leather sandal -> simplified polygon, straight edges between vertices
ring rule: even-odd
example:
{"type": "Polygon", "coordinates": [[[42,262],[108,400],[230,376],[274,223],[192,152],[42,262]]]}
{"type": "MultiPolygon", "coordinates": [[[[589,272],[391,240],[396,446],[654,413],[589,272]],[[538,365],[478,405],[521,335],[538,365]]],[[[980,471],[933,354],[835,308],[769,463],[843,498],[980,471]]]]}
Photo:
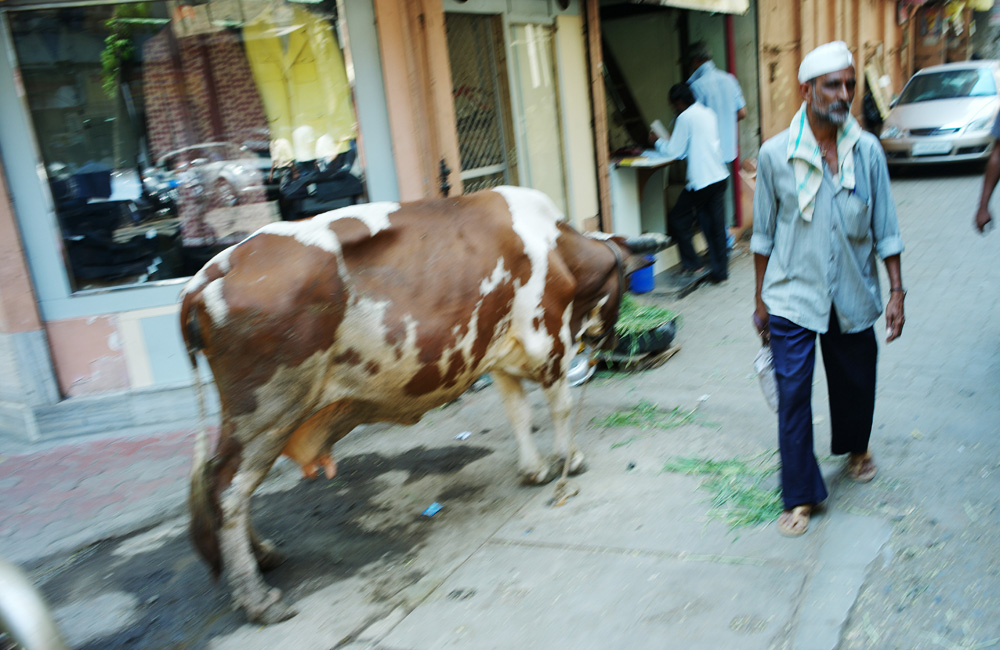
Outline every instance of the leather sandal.
{"type": "Polygon", "coordinates": [[[850,454],[849,456],[846,470],[850,479],[859,483],[866,483],[871,481],[877,474],[877,468],[869,451],[862,454],[850,454]]]}
{"type": "Polygon", "coordinates": [[[811,515],[813,511],[813,505],[806,504],[797,506],[789,510],[783,511],[777,522],[777,527],[780,534],[789,537],[797,537],[803,535],[808,529],[811,515]]]}

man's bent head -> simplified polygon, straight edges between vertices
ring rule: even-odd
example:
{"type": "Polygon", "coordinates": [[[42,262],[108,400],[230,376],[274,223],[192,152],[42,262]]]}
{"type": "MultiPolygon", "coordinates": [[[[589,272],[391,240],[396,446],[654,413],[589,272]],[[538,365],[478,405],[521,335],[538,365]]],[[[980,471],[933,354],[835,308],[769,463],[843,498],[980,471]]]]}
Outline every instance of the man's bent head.
{"type": "Polygon", "coordinates": [[[798,75],[800,86],[800,92],[812,116],[820,121],[836,125],[844,124],[848,118],[856,87],[856,78],[853,57],[843,41],[834,41],[820,46],[808,53],[801,62],[798,75]]]}

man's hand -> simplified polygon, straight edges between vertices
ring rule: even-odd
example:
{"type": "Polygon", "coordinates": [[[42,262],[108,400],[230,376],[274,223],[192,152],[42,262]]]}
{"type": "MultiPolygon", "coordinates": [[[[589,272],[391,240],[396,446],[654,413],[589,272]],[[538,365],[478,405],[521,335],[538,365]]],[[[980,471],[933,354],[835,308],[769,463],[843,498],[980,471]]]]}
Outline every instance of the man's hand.
{"type": "Polygon", "coordinates": [[[886,343],[891,342],[900,336],[905,322],[904,311],[904,292],[894,291],[891,295],[885,311],[886,315],[886,343]]]}
{"type": "Polygon", "coordinates": [[[759,300],[757,306],[753,314],[753,322],[757,332],[761,339],[763,345],[769,345],[770,341],[769,318],[769,312],[762,302],[759,300]]]}
{"type": "Polygon", "coordinates": [[[992,228],[992,218],[988,209],[981,207],[977,212],[975,220],[975,226],[980,233],[986,233],[988,228],[992,228]]]}

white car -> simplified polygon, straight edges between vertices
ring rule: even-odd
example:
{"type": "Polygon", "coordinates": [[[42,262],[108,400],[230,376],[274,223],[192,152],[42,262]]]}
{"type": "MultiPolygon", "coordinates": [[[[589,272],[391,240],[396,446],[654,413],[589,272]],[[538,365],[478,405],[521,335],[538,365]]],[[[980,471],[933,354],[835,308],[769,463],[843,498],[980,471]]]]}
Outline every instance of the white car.
{"type": "Polygon", "coordinates": [[[989,157],[994,139],[991,130],[1000,107],[1000,60],[981,60],[945,64],[921,69],[909,80],[890,111],[880,135],[889,165],[904,165],[979,160],[989,157]]]}
{"type": "Polygon", "coordinates": [[[214,207],[229,207],[245,201],[246,196],[260,197],[262,192],[272,193],[270,173],[271,163],[270,158],[257,155],[247,147],[225,142],[209,142],[186,147],[169,152],[158,159],[155,166],[144,171],[143,183],[148,193],[160,199],[177,200],[177,188],[184,183],[192,183],[199,194],[204,193],[210,205],[214,207]]]}

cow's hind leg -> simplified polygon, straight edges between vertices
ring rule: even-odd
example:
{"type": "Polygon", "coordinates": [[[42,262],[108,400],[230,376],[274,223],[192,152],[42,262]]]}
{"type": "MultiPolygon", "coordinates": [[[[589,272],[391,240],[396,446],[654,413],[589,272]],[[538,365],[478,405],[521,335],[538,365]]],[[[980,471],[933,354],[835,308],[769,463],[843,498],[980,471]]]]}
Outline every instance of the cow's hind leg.
{"type": "Polygon", "coordinates": [[[531,409],[526,397],[520,380],[510,374],[494,369],[492,373],[500,393],[517,441],[519,454],[519,471],[523,482],[527,484],[542,485],[554,479],[557,475],[540,454],[532,438],[531,425],[531,409]]]}
{"type": "Polygon", "coordinates": [[[241,463],[230,484],[221,494],[220,503],[222,519],[219,533],[224,572],[236,605],[245,610],[250,621],[265,624],[280,622],[294,616],[296,612],[282,602],[280,590],[268,586],[263,580],[257,563],[262,560],[269,561],[268,550],[274,547],[262,541],[256,550],[253,541],[255,537],[250,524],[250,498],[267,474],[280,452],[280,447],[274,449],[267,439],[269,434],[261,434],[247,446],[241,463]]]}
{"type": "Polygon", "coordinates": [[[248,515],[247,520],[249,538],[254,556],[261,571],[268,571],[275,568],[284,562],[286,558],[285,554],[278,550],[275,544],[269,540],[261,538],[255,530],[249,516],[248,515]]]}
{"type": "Polygon", "coordinates": [[[574,432],[573,427],[577,424],[572,416],[572,398],[567,380],[563,378],[544,389],[553,423],[554,435],[554,448],[555,456],[558,462],[558,470],[561,474],[567,458],[569,456],[569,474],[578,474],[585,469],[583,454],[576,447],[574,441],[574,432]]]}

